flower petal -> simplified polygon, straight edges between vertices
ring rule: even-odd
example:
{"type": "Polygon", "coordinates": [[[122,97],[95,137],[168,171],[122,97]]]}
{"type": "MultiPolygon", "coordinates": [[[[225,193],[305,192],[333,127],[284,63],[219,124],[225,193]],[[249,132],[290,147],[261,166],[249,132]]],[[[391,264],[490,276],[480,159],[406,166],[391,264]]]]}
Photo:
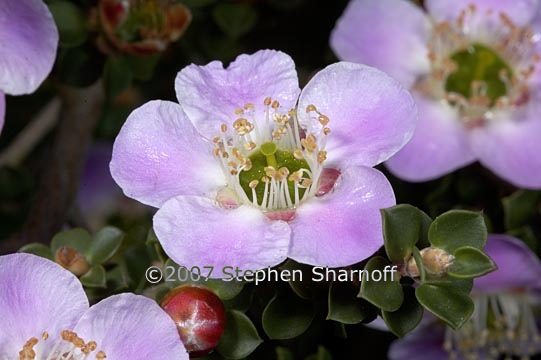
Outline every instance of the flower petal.
{"type": "Polygon", "coordinates": [[[479,12],[483,15],[489,10],[494,10],[494,16],[499,16],[500,12],[505,14],[518,25],[527,25],[532,19],[536,12],[538,4],[538,0],[425,0],[425,6],[429,13],[437,21],[456,19],[462,10],[467,9],[470,5],[474,5],[479,12]]]}
{"type": "Polygon", "coordinates": [[[214,61],[204,66],[190,65],[181,70],[176,77],[175,86],[177,97],[184,110],[199,132],[210,139],[219,133],[221,123],[231,124],[238,116],[234,114],[236,109],[241,108],[248,103],[253,103],[256,107],[256,111],[265,111],[263,101],[267,97],[277,100],[286,111],[294,107],[299,93],[298,81],[294,62],[287,54],[272,50],[262,50],[250,55],[242,54],[225,69],[220,61],[214,61]]]}
{"type": "Polygon", "coordinates": [[[417,110],[411,94],[400,85],[400,83],[379,70],[364,65],[345,62],[339,62],[329,66],[315,75],[303,90],[299,100],[299,119],[304,126],[309,126],[308,115],[305,111],[308,105],[314,104],[319,111],[329,117],[331,132],[327,139],[328,163],[344,163],[368,166],[373,166],[386,160],[404,146],[411,139],[417,120],[417,110]]]}
{"type": "Polygon", "coordinates": [[[515,238],[505,235],[490,234],[488,238],[487,244],[484,250],[493,260],[499,268],[496,271],[482,277],[475,279],[473,291],[479,293],[494,293],[507,290],[520,289],[524,289],[541,290],[541,262],[535,254],[526,246],[524,242],[515,238]]]}
{"type": "Polygon", "coordinates": [[[290,258],[299,262],[313,265],[335,267],[346,266],[362,261],[371,255],[383,245],[383,239],[380,209],[395,205],[395,197],[391,186],[385,176],[376,169],[364,167],[349,167],[343,171],[337,182],[334,191],[323,197],[311,199],[299,207],[295,219],[289,223],[293,231],[290,258]]]}
{"type": "Polygon", "coordinates": [[[33,255],[20,253],[0,256],[0,359],[13,359],[32,336],[41,339],[44,332],[48,332],[52,340],[45,342],[45,351],[51,348],[59,337],[62,330],[71,330],[89,306],[86,295],[79,280],[71,273],[52,261],[33,255]]]}
{"type": "Polygon", "coordinates": [[[286,222],[268,220],[260,210],[250,206],[241,206],[235,209],[225,209],[217,206],[215,202],[207,198],[192,196],[180,196],[167,201],[154,217],[154,230],[166,253],[178,264],[190,268],[194,266],[201,268],[202,273],[207,273],[205,266],[214,266],[213,272],[210,276],[214,278],[227,277],[221,272],[224,267],[239,267],[242,271],[249,270],[256,270],[279,264],[286,259],[290,240],[291,230],[286,222]]]}
{"type": "Polygon", "coordinates": [[[35,91],[51,71],[56,55],[56,50],[58,42],[58,32],[52,16],[47,7],[42,0],[3,0],[0,4],[0,62],[0,89],[11,95],[18,95],[30,93],[35,91]]]}
{"type": "Polygon", "coordinates": [[[475,129],[470,132],[470,141],[472,150],[479,158],[481,163],[502,178],[520,187],[527,188],[541,188],[541,143],[538,138],[541,133],[541,121],[539,121],[539,114],[541,110],[541,99],[538,94],[536,99],[530,99],[530,105],[523,112],[505,113],[487,123],[485,127],[475,129]]]}
{"type": "Polygon", "coordinates": [[[188,360],[189,357],[181,341],[174,321],[160,308],[156,302],[143,296],[126,293],[109,297],[90,308],[82,317],[74,330],[79,336],[87,341],[94,340],[98,345],[98,349],[104,351],[108,360],[138,359],[145,360],[188,360]]]}
{"type": "Polygon", "coordinates": [[[127,196],[146,204],[158,207],[167,200],[177,195],[190,194],[204,195],[210,193],[226,183],[224,176],[218,161],[212,157],[211,145],[206,143],[191,124],[178,104],[164,101],[151,101],[133,111],[127,119],[115,141],[110,168],[112,176],[127,196]]]}
{"type": "Polygon", "coordinates": [[[386,162],[386,165],[393,174],[405,180],[412,181],[427,181],[449,173],[470,163],[475,160],[469,147],[467,130],[463,126],[455,109],[443,103],[415,94],[419,111],[419,121],[411,141],[407,144],[396,154],[386,162]]]}
{"type": "Polygon", "coordinates": [[[399,0],[352,0],[338,21],[331,35],[330,43],[334,51],[340,59],[358,63],[362,63],[379,68],[400,81],[408,88],[414,84],[418,76],[428,72],[430,66],[427,47],[430,27],[428,19],[420,8],[409,1],[399,0]]]}
{"type": "MultiPolygon", "coordinates": [[[[443,349],[445,330],[445,325],[435,322],[429,322],[423,320],[417,328],[403,337],[392,342],[389,351],[388,356],[390,360],[402,360],[406,359],[425,360],[441,360],[449,358],[449,354],[443,349]]],[[[426,319],[427,314],[424,315],[426,319]]]]}

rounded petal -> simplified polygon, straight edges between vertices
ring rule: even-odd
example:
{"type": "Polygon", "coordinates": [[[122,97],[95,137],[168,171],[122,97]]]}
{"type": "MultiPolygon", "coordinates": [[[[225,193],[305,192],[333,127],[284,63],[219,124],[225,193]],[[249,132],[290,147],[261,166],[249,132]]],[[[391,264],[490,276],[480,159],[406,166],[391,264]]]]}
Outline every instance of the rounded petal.
{"type": "Polygon", "coordinates": [[[539,3],[538,0],[425,0],[425,6],[431,16],[438,21],[456,19],[463,10],[468,8],[470,5],[474,5],[481,14],[486,14],[487,11],[493,11],[493,15],[498,17],[501,12],[505,14],[518,25],[525,25],[529,24],[536,12],[539,3]]]}
{"type": "Polygon", "coordinates": [[[71,273],[52,261],[33,255],[20,253],[0,256],[0,359],[11,359],[22,350],[23,346],[30,338],[35,337],[40,340],[44,332],[48,333],[52,341],[45,342],[45,351],[51,348],[60,336],[62,330],[71,330],[89,306],[87,297],[79,280],[71,273]]]}
{"type": "Polygon", "coordinates": [[[1,134],[3,127],[5,119],[5,97],[4,93],[0,91],[0,134],[1,134]]]}
{"type": "Polygon", "coordinates": [[[504,179],[519,187],[537,189],[541,188],[541,142],[539,138],[541,131],[541,123],[538,118],[541,110],[541,99],[534,100],[532,99],[529,106],[523,111],[501,114],[483,127],[472,130],[470,134],[470,142],[472,150],[477,156],[482,164],[504,179]]]}
{"type": "Polygon", "coordinates": [[[133,111],[127,119],[115,141],[110,168],[112,176],[127,196],[149,205],[158,207],[172,197],[185,194],[196,195],[208,194],[227,183],[218,161],[213,158],[210,146],[196,131],[178,104],[164,101],[151,101],[133,111]]]}
{"type": "Polygon", "coordinates": [[[332,48],[340,59],[353,62],[366,64],[381,69],[400,81],[407,87],[411,87],[419,76],[428,72],[430,67],[428,56],[427,44],[430,33],[430,25],[428,19],[420,8],[409,1],[403,0],[352,0],[338,21],[331,35],[330,42],[332,48]]]}
{"type": "Polygon", "coordinates": [[[11,95],[18,95],[30,93],[35,91],[51,71],[56,55],[56,50],[58,42],[58,32],[52,16],[44,2],[40,0],[1,0],[0,5],[0,61],[0,89],[11,95]]]}
{"type": "Polygon", "coordinates": [[[287,223],[283,221],[272,221],[267,219],[263,212],[253,206],[241,206],[235,209],[219,208],[215,202],[207,198],[192,196],[180,196],[167,201],[154,217],[154,230],[167,255],[178,264],[189,268],[196,266],[200,268],[202,273],[207,273],[205,266],[212,266],[214,270],[210,277],[215,278],[228,277],[221,271],[226,267],[238,268],[243,271],[248,270],[258,270],[279,264],[287,258],[291,232],[287,223]]]}
{"type": "Polygon", "coordinates": [[[467,165],[475,160],[469,146],[467,131],[460,121],[459,115],[455,109],[446,104],[416,94],[416,99],[419,112],[419,121],[411,141],[407,144],[396,154],[386,162],[386,165],[393,174],[402,179],[416,182],[432,180],[467,165]]]}
{"type": "Polygon", "coordinates": [[[344,163],[368,166],[373,166],[386,160],[404,146],[411,139],[417,120],[417,110],[411,94],[400,85],[400,83],[379,70],[364,65],[345,62],[340,62],[328,66],[313,77],[303,90],[299,100],[299,109],[298,114],[302,125],[308,128],[314,121],[309,121],[306,111],[307,105],[315,105],[319,111],[330,118],[329,126],[331,130],[326,147],[328,163],[344,163]]]}
{"type": "Polygon", "coordinates": [[[175,87],[178,100],[188,116],[200,133],[209,138],[219,135],[221,123],[231,124],[239,116],[234,113],[236,109],[241,108],[248,103],[255,104],[257,112],[266,110],[263,104],[265,98],[269,97],[278,101],[286,111],[294,107],[300,91],[294,62],[287,54],[272,50],[262,50],[250,55],[242,54],[225,69],[220,61],[215,61],[204,66],[190,65],[181,70],[177,75],[175,82],[175,87]]]}
{"type": "Polygon", "coordinates": [[[90,308],[81,318],[74,331],[82,338],[87,341],[94,340],[98,345],[97,349],[105,352],[108,360],[121,360],[125,359],[140,360],[188,360],[189,357],[181,341],[174,321],[160,308],[156,302],[143,296],[126,293],[106,298],[90,308]]]}
{"type": "Polygon", "coordinates": [[[473,292],[482,293],[495,293],[501,291],[523,289],[541,290],[541,262],[537,256],[526,246],[524,242],[515,238],[505,235],[490,234],[488,238],[487,244],[484,250],[493,260],[499,268],[497,270],[482,277],[475,279],[473,292]]]}
{"type": "Polygon", "coordinates": [[[334,191],[320,198],[314,198],[304,203],[298,208],[296,217],[290,224],[293,233],[292,238],[292,244],[289,257],[299,262],[319,266],[339,267],[353,264],[362,261],[371,255],[383,245],[383,236],[380,209],[395,205],[395,197],[391,186],[385,176],[376,169],[364,167],[351,167],[344,170],[338,179],[334,191]]]}

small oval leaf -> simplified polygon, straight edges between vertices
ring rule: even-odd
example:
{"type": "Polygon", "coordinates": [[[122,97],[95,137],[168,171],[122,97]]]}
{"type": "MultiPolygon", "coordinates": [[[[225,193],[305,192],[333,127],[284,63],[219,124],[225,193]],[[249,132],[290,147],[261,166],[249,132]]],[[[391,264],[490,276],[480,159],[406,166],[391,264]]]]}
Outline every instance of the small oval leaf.
{"type": "Polygon", "coordinates": [[[381,257],[374,257],[368,261],[362,274],[361,288],[358,296],[365,299],[374,305],[386,311],[395,311],[400,308],[403,301],[403,292],[402,287],[396,274],[386,272],[390,267],[389,261],[381,257]],[[375,272],[379,272],[378,277],[381,275],[379,281],[374,275],[375,272]]]}
{"type": "Polygon", "coordinates": [[[432,246],[443,249],[452,255],[457,248],[464,246],[470,246],[482,250],[486,244],[487,236],[487,230],[482,213],[462,210],[453,210],[443,214],[435,219],[429,229],[429,240],[432,246]]]}
{"type": "Polygon", "coordinates": [[[455,257],[453,265],[448,273],[451,276],[459,278],[473,278],[482,276],[497,269],[496,265],[490,257],[480,250],[473,247],[466,246],[457,249],[454,254],[455,257]]]}
{"type": "Polygon", "coordinates": [[[228,359],[243,359],[249,355],[263,342],[251,320],[243,313],[235,310],[231,310],[226,312],[226,327],[216,350],[223,356],[228,359]]]}

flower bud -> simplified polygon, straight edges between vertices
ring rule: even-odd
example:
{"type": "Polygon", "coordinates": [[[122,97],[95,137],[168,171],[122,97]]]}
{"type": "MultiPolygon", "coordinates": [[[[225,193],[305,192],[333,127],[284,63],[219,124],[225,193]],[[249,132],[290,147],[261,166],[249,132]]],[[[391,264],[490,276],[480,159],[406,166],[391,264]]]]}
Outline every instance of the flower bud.
{"type": "MultiPolygon", "coordinates": [[[[439,277],[446,274],[450,266],[452,266],[454,261],[454,256],[439,248],[428,247],[421,250],[420,253],[424,268],[427,274],[430,275],[439,277]]],[[[407,276],[418,277],[420,273],[418,266],[413,256],[407,261],[405,268],[407,276]]]]}
{"type": "Polygon", "coordinates": [[[218,344],[225,328],[225,309],[223,304],[219,298],[210,290],[202,286],[186,285],[182,285],[172,290],[166,294],[161,303],[161,307],[167,312],[176,323],[180,336],[185,346],[191,357],[197,357],[205,355],[211,352],[218,344]]]}
{"type": "Polygon", "coordinates": [[[56,252],[55,257],[55,261],[63,267],[71,272],[78,277],[83,275],[87,273],[89,269],[89,264],[85,257],[78,251],[70,247],[66,246],[61,246],[56,252]]]}

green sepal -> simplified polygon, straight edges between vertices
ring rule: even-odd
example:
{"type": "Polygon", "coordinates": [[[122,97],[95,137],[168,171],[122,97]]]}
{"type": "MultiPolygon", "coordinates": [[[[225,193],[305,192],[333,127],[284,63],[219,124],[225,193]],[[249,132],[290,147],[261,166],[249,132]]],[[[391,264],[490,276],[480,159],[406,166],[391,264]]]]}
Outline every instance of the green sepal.
{"type": "Polygon", "coordinates": [[[33,254],[50,260],[54,261],[54,255],[51,250],[50,247],[40,243],[32,243],[22,246],[17,252],[33,254]]]}

